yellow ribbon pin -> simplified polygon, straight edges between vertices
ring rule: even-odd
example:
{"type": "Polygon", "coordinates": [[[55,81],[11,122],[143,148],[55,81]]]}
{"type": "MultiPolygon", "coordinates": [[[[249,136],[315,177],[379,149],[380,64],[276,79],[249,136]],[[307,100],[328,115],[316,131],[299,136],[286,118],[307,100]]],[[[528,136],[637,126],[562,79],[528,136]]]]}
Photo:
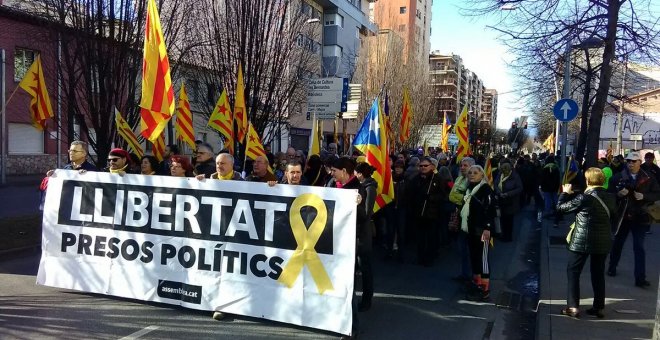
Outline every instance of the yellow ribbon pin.
{"type": "Polygon", "coordinates": [[[307,265],[309,272],[310,272],[320,294],[322,294],[327,290],[332,290],[333,286],[329,277],[318,254],[314,248],[324,230],[327,219],[327,210],[324,202],[318,195],[307,193],[299,196],[294,200],[290,210],[290,221],[291,227],[297,246],[292,256],[283,270],[278,280],[280,282],[291,288],[302,271],[304,265],[307,265]],[[308,230],[301,216],[301,209],[306,206],[310,206],[316,209],[317,213],[308,230]]]}

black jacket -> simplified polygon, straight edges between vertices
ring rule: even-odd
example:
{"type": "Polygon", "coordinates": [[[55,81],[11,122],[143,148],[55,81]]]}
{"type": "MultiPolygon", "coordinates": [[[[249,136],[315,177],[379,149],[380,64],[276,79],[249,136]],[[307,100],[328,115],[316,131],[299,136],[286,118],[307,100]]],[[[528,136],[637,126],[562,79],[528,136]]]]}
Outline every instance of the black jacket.
{"type": "Polygon", "coordinates": [[[628,194],[624,197],[616,197],[619,204],[618,214],[624,214],[624,221],[632,222],[639,225],[649,225],[651,221],[649,216],[642,208],[646,205],[651,204],[660,199],[660,186],[654,176],[650,175],[642,169],[640,169],[634,181],[628,168],[626,168],[612,177],[609,184],[608,191],[615,193],[619,192],[624,188],[628,189],[628,194]],[[643,194],[643,200],[636,200],[634,197],[635,191],[643,194]]]}
{"type": "Polygon", "coordinates": [[[510,175],[502,184],[502,189],[500,190],[499,186],[501,178],[504,174],[500,173],[494,181],[495,191],[499,199],[499,206],[502,213],[512,215],[516,213],[520,210],[520,196],[523,190],[523,185],[521,179],[515,170],[512,170],[510,175]]]}
{"type": "Polygon", "coordinates": [[[477,192],[472,193],[472,196],[469,202],[467,222],[468,228],[468,233],[474,235],[481,235],[484,230],[491,230],[496,214],[496,207],[493,190],[488,184],[484,184],[479,188],[477,192]]]}
{"type": "Polygon", "coordinates": [[[607,254],[610,250],[612,243],[612,222],[617,220],[616,215],[616,205],[614,195],[607,193],[601,186],[575,195],[570,195],[563,193],[558,197],[557,211],[561,213],[568,213],[575,212],[576,216],[574,228],[571,238],[568,245],[568,249],[575,252],[594,254],[607,254]],[[601,203],[593,196],[596,196],[601,199],[609,211],[609,215],[601,203]]]}
{"type": "MultiPolygon", "coordinates": [[[[357,226],[356,233],[357,237],[360,237],[360,231],[362,226],[368,225],[368,217],[366,214],[366,199],[367,195],[366,191],[357,178],[354,177],[341,187],[344,189],[357,189],[362,198],[361,202],[362,203],[358,204],[357,211],[356,222],[357,226]]],[[[336,187],[334,179],[328,183],[328,187],[336,187]]]]}
{"type": "Polygon", "coordinates": [[[449,191],[446,185],[443,185],[441,178],[438,174],[432,174],[429,176],[423,176],[419,174],[410,181],[410,186],[408,192],[410,199],[411,199],[414,216],[430,219],[436,219],[440,217],[443,201],[448,201],[449,191]]]}
{"type": "Polygon", "coordinates": [[[541,191],[545,192],[558,193],[560,186],[560,170],[558,166],[554,163],[547,163],[541,170],[540,179],[540,183],[541,191]]]}
{"type": "Polygon", "coordinates": [[[199,175],[204,174],[206,178],[210,178],[212,174],[216,173],[216,169],[215,160],[212,158],[204,162],[198,163],[197,163],[194,168],[194,173],[195,175],[199,175]]]}

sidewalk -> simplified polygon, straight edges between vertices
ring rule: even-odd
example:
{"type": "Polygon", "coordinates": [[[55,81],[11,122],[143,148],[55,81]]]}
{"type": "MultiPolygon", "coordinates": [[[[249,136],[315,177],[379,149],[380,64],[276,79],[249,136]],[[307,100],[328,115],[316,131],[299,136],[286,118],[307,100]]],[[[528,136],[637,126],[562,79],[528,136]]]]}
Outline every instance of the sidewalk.
{"type": "MultiPolygon", "coordinates": [[[[647,280],[651,281],[651,286],[645,289],[634,286],[633,266],[632,236],[629,235],[623,250],[616,277],[606,276],[606,296],[605,319],[599,319],[583,314],[579,320],[561,315],[561,309],[565,307],[567,286],[566,269],[568,253],[565,240],[569,225],[572,221],[573,215],[567,216],[558,228],[553,228],[551,221],[544,221],[541,241],[540,292],[537,316],[537,339],[649,339],[653,337],[658,299],[659,268],[657,259],[660,258],[660,228],[657,224],[651,227],[653,234],[647,235],[645,240],[647,280]]],[[[587,262],[581,276],[581,311],[590,308],[593,300],[593,292],[590,281],[589,263],[587,262]]]]}

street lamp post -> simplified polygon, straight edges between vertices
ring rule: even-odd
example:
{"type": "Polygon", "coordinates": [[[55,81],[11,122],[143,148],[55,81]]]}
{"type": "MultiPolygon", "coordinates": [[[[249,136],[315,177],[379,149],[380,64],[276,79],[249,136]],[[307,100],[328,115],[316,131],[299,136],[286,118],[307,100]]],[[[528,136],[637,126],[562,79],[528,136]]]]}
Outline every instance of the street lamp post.
{"type": "MultiPolygon", "coordinates": [[[[570,98],[570,81],[571,63],[570,54],[572,47],[572,40],[573,39],[569,38],[566,45],[566,49],[564,55],[564,81],[563,85],[562,98],[566,99],[570,98]]],[[[566,170],[567,139],[568,129],[568,122],[562,122],[561,125],[561,173],[564,174],[566,170]]]]}

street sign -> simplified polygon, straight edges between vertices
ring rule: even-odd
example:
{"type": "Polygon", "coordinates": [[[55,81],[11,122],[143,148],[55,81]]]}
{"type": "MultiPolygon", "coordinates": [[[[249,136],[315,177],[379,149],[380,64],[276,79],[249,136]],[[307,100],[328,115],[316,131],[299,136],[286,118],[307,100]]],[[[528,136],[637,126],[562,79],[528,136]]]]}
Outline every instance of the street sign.
{"type": "Polygon", "coordinates": [[[633,141],[642,141],[642,134],[630,134],[630,140],[633,141]]]}
{"type": "Polygon", "coordinates": [[[563,122],[568,122],[576,118],[578,114],[579,110],[578,104],[572,99],[565,98],[556,102],[553,108],[553,113],[556,119],[563,122]]]}
{"type": "Polygon", "coordinates": [[[337,91],[333,91],[317,90],[309,91],[308,89],[307,93],[308,103],[320,103],[339,102],[343,102],[347,101],[348,96],[348,92],[340,91],[342,90],[337,91]]]}
{"type": "Polygon", "coordinates": [[[341,91],[349,87],[348,78],[320,78],[318,79],[310,79],[308,82],[308,91],[320,90],[327,91],[341,91]]]}
{"type": "Polygon", "coordinates": [[[342,103],[308,103],[307,112],[315,113],[315,117],[320,120],[334,120],[338,112],[342,112],[342,103]]]}

